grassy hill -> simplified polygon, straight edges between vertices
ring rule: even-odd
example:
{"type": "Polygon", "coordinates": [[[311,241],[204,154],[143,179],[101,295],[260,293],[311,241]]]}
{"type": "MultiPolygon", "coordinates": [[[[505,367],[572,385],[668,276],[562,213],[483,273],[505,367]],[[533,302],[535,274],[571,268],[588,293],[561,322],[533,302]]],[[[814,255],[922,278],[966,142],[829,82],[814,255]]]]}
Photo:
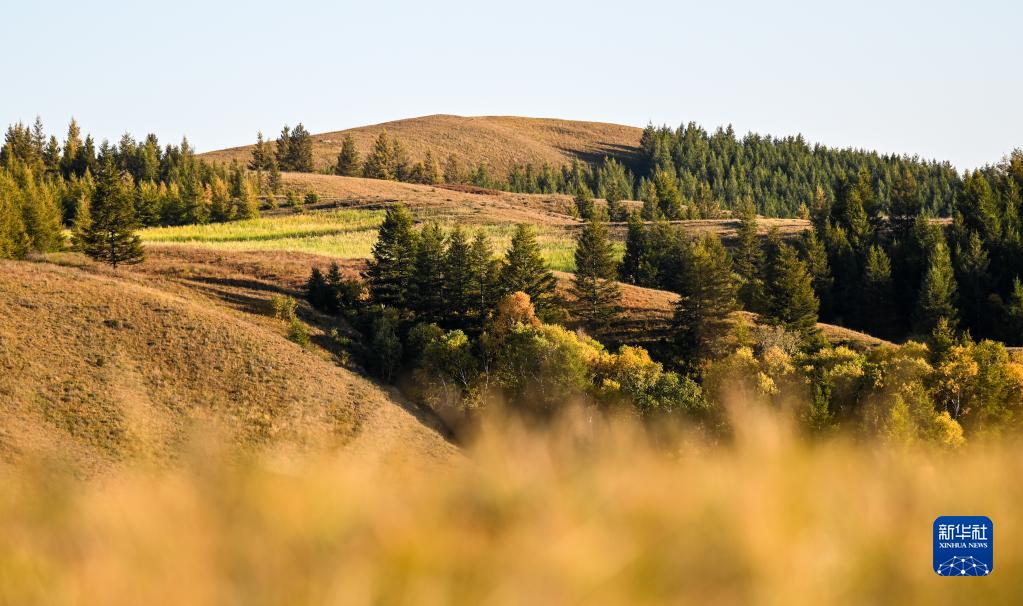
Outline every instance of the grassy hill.
{"type": "MultiPolygon", "coordinates": [[[[507,116],[466,117],[450,115],[432,115],[313,135],[314,160],[318,169],[333,165],[345,134],[352,134],[361,155],[366,154],[379,134],[384,131],[401,139],[414,161],[421,159],[429,149],[440,163],[452,153],[466,166],[486,162],[496,174],[505,175],[513,165],[528,162],[538,166],[545,162],[555,167],[570,163],[574,159],[592,161],[607,155],[630,161],[636,152],[642,132],[640,128],[606,123],[507,116]]],[[[248,160],[251,154],[251,144],[207,153],[202,156],[213,161],[248,160]]],[[[264,132],[265,136],[272,141],[278,132],[264,132]]]]}
{"type": "MultiPolygon", "coordinates": [[[[273,262],[201,253],[150,249],[150,259],[136,268],[115,272],[97,267],[77,255],[55,255],[52,263],[0,262],[0,401],[0,460],[15,461],[23,456],[43,454],[68,460],[87,474],[129,459],[163,461],[176,457],[198,430],[215,432],[242,449],[272,447],[303,450],[316,445],[419,458],[448,457],[455,451],[440,434],[395,394],[336,364],[327,350],[315,344],[306,350],[287,340],[283,323],[271,317],[269,301],[272,294],[293,292],[298,284],[282,279],[273,262]]],[[[295,274],[307,274],[311,259],[287,255],[295,274]]],[[[307,311],[303,318],[311,321],[314,344],[325,340],[307,311]]]]}

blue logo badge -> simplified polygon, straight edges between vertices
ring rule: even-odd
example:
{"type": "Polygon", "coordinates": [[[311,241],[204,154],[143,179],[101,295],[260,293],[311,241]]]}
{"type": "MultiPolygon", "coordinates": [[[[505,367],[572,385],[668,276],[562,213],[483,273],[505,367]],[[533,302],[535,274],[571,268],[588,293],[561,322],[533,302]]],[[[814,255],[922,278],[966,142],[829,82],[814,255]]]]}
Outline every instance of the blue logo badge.
{"type": "Polygon", "coordinates": [[[993,571],[993,524],[989,517],[983,516],[940,516],[933,523],[933,567],[938,576],[987,576],[993,571]]]}

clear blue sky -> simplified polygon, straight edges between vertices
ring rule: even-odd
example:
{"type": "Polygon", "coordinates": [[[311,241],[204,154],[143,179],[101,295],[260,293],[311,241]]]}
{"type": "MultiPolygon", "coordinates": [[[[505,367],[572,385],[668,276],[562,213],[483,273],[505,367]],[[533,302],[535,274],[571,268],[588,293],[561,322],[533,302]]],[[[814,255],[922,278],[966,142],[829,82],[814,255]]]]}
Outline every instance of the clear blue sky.
{"type": "Polygon", "coordinates": [[[72,1],[6,3],[0,23],[0,124],[33,120],[37,113],[61,138],[71,115],[98,138],[154,132],[166,143],[186,134],[200,151],[251,142],[257,129],[274,136],[283,124],[302,122],[314,133],[432,113],[521,115],[596,120],[638,125],[695,121],[709,128],[731,122],[739,133],[803,134],[811,141],[946,159],[963,169],[996,161],[1023,142],[1023,4],[1017,1],[929,2],[690,2],[518,0],[501,4],[481,1],[356,2],[72,1]]]}

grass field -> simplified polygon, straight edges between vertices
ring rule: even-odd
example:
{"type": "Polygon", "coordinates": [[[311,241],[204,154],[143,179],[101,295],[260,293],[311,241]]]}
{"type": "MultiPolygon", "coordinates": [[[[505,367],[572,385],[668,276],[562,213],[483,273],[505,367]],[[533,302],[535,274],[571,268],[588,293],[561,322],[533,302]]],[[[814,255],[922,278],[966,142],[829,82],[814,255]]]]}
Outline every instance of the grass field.
{"type": "MultiPolygon", "coordinates": [[[[144,241],[150,243],[196,246],[222,250],[251,251],[283,251],[306,252],[346,259],[368,259],[377,237],[377,229],[384,216],[384,210],[333,210],[301,214],[277,216],[227,223],[146,229],[140,232],[144,241]]],[[[574,271],[574,237],[569,229],[559,226],[541,225],[538,229],[538,240],[544,256],[551,268],[560,271],[574,271]]],[[[497,254],[502,253],[509,245],[515,226],[510,224],[484,224],[469,226],[469,230],[481,229],[491,237],[497,254]]],[[[448,230],[455,225],[442,217],[437,220],[448,230]]],[[[417,213],[417,220],[434,218],[429,214],[417,213]]],[[[619,254],[623,254],[625,248],[619,243],[619,254]]]]}
{"type": "Polygon", "coordinates": [[[629,424],[607,426],[593,417],[564,422],[548,433],[531,432],[510,421],[497,422],[464,450],[471,463],[431,469],[383,466],[352,457],[271,455],[232,462],[207,442],[201,442],[172,469],[126,469],[94,483],[70,480],[42,463],[10,474],[0,495],[0,604],[108,604],[606,604],[816,605],[1017,603],[1022,590],[1023,532],[1017,513],[1023,490],[1020,448],[1011,444],[975,445],[954,453],[832,440],[807,444],[761,409],[737,407],[739,432],[731,444],[707,444],[695,437],[676,451],[658,450],[629,424]],[[931,570],[931,525],[936,515],[977,513],[992,517],[998,537],[993,572],[989,578],[944,579],[931,570]]]}

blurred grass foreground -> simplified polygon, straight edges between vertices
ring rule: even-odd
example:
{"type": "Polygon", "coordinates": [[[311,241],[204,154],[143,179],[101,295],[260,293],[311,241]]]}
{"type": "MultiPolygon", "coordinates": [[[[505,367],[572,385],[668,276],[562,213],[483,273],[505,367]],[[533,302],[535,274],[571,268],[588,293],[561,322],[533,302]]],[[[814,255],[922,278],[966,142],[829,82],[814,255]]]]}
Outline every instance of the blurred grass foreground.
{"type": "Polygon", "coordinates": [[[335,455],[229,454],[200,439],[172,467],[128,467],[97,478],[79,479],[44,461],[5,468],[0,501],[0,604],[645,604],[1018,604],[1023,591],[1019,505],[1023,500],[1023,449],[1013,442],[971,443],[960,449],[896,448],[838,437],[808,443],[768,411],[733,409],[735,433],[726,443],[711,444],[697,436],[673,436],[672,447],[657,446],[634,424],[574,412],[541,431],[509,419],[488,421],[466,447],[464,460],[451,466],[412,462],[406,467],[335,455]],[[937,515],[985,514],[994,520],[995,563],[990,578],[941,579],[931,569],[931,523],[937,515]]]}

